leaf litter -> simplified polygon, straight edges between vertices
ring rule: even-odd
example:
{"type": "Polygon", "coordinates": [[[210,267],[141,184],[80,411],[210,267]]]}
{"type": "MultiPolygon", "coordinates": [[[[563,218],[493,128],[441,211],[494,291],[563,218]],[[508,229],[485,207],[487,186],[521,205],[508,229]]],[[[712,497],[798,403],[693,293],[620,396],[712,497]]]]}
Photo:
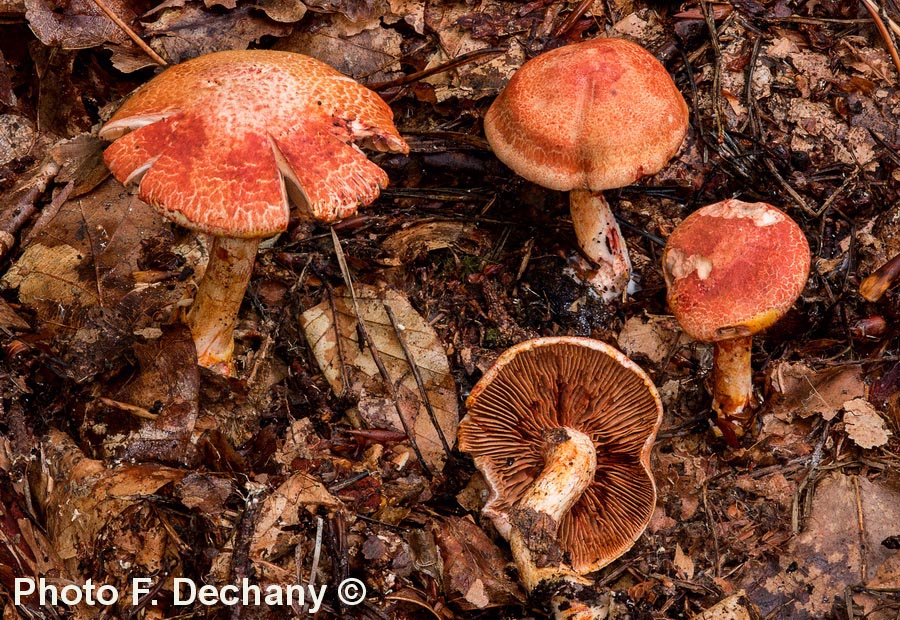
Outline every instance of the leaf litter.
{"type": "MultiPolygon", "coordinates": [[[[275,47],[311,53],[374,85],[389,101],[414,150],[409,158],[378,155],[393,182],[376,206],[340,226],[347,257],[338,265],[326,231],[302,224],[261,252],[239,325],[239,378],[223,381],[197,370],[176,316],[203,264],[204,243],[170,225],[106,177],[91,130],[148,74],[153,63],[89,3],[6,2],[1,11],[19,21],[0,45],[0,99],[7,142],[0,174],[11,237],[0,309],[0,472],[0,591],[24,571],[73,580],[104,574],[124,584],[123,561],[150,573],[161,566],[221,585],[245,574],[273,583],[358,576],[383,597],[368,601],[361,617],[519,617],[539,614],[540,601],[524,601],[502,541],[479,515],[486,488],[463,459],[449,459],[425,407],[428,401],[451,449],[462,398],[503,349],[529,335],[585,335],[616,343],[646,368],[663,394],[667,413],[652,460],[660,497],[649,529],[629,554],[600,573],[598,581],[617,596],[610,618],[893,618],[900,607],[896,524],[900,383],[895,290],[869,305],[854,292],[860,280],[898,252],[898,80],[884,41],[854,1],[687,3],[677,9],[647,2],[426,3],[416,0],[380,2],[197,2],[176,0],[149,7],[112,6],[149,44],[173,62],[216,49],[275,47]],[[680,154],[660,176],[608,196],[624,222],[641,290],[623,304],[598,305],[560,273],[573,244],[563,196],[525,183],[496,162],[482,139],[480,119],[490,100],[528,57],[604,31],[635,38],[664,61],[693,111],[692,129],[680,154]],[[733,196],[773,202],[799,220],[814,248],[816,269],[795,311],[753,343],[760,422],[742,448],[729,450],[709,431],[710,347],[689,341],[668,318],[658,263],[659,242],[698,205],[733,196]],[[48,517],[56,505],[85,511],[81,530],[63,526],[48,517]],[[388,378],[387,383],[357,326],[361,317],[388,378]],[[43,471],[24,475],[32,454],[42,454],[43,471]],[[72,558],[72,548],[93,543],[99,554],[72,558]],[[81,464],[79,470],[56,471],[55,462],[81,464]],[[357,304],[346,288],[352,271],[357,304]],[[41,489],[52,478],[56,495],[41,489]]],[[[146,617],[166,617],[171,609],[146,608],[146,617]]],[[[341,616],[336,598],[323,613],[341,616]]]]}

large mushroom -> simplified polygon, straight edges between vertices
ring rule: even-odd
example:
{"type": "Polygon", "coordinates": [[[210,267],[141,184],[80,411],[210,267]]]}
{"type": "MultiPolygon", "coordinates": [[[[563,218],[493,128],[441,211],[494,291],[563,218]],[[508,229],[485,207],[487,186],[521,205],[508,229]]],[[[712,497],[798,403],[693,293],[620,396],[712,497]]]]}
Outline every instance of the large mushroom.
{"type": "Polygon", "coordinates": [[[393,124],[391,110],[377,94],[321,62],[297,53],[255,50],[220,52],[203,56],[168,69],[134,92],[100,131],[101,138],[115,141],[104,151],[104,160],[118,181],[139,184],[139,197],[162,211],[166,217],[185,227],[212,235],[208,266],[186,318],[196,345],[199,364],[227,375],[231,370],[234,325],[251,273],[260,238],[273,236],[287,229],[290,198],[304,218],[330,222],[352,215],[360,204],[370,204],[389,181],[385,172],[369,161],[355,143],[384,151],[409,152],[393,124]]]}
{"type": "Polygon", "coordinates": [[[570,209],[577,239],[584,254],[600,267],[584,277],[605,300],[615,298],[626,288],[630,279],[631,265],[624,238],[601,190],[625,186],[661,170],[679,148],[686,133],[689,115],[687,105],[664,67],[645,49],[624,39],[603,38],[566,46],[538,56],[523,65],[493,103],[484,119],[485,135],[498,158],[523,178],[551,189],[570,192],[570,209]]]}
{"type": "Polygon", "coordinates": [[[591,602],[586,575],[612,562],[630,548],[648,524],[656,501],[656,490],[648,459],[663,412],[654,384],[637,365],[615,349],[597,340],[573,337],[549,337],[525,341],[504,352],[471,392],[458,433],[460,450],[471,454],[491,489],[484,512],[509,542],[522,580],[530,592],[539,587],[556,592],[551,602],[559,618],[605,617],[591,602]]]}
{"type": "Polygon", "coordinates": [[[701,208],[687,217],[669,236],[662,260],[670,308],[684,330],[696,340],[715,343],[713,407],[717,415],[717,424],[732,446],[744,434],[752,418],[752,387],[751,352],[752,336],[777,322],[793,304],[805,286],[810,266],[810,249],[803,232],[787,214],[766,203],[751,203],[730,199],[701,208]]]}

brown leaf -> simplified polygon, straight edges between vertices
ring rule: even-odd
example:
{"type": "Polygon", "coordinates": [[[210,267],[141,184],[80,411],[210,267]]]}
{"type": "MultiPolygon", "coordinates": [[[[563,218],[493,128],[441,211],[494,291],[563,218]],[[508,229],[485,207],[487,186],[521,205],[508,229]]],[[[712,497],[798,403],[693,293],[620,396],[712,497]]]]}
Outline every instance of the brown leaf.
{"type": "Polygon", "coordinates": [[[484,531],[468,518],[451,516],[434,521],[432,526],[443,561],[444,588],[457,605],[468,610],[523,603],[524,596],[517,583],[508,577],[504,569],[508,561],[501,551],[487,536],[484,531]]]}
{"type": "MultiPolygon", "coordinates": [[[[109,179],[94,191],[76,200],[69,200],[43,229],[38,231],[2,280],[8,288],[18,288],[20,301],[36,310],[38,317],[50,331],[69,330],[83,326],[85,317],[98,309],[116,309],[126,323],[136,328],[156,323],[153,317],[180,299],[188,283],[177,281],[177,271],[167,279],[151,283],[136,282],[134,276],[142,256],[142,242],[159,237],[167,239],[165,245],[174,246],[169,228],[155,209],[135,198],[116,181],[109,179]]],[[[174,251],[196,262],[199,258],[199,247],[192,235],[187,235],[185,246],[175,246],[174,251]]]]}
{"type": "Polygon", "coordinates": [[[869,449],[885,445],[891,434],[886,427],[885,421],[874,407],[864,398],[856,398],[843,403],[845,412],[843,417],[844,429],[850,439],[862,448],[869,449]]]}
{"type": "Polygon", "coordinates": [[[318,59],[361,82],[385,82],[402,75],[399,60],[402,56],[401,45],[403,38],[396,30],[381,26],[380,22],[376,22],[369,28],[362,30],[339,15],[335,15],[323,21],[322,27],[298,31],[277,44],[277,49],[302,53],[318,59]]]}
{"type": "MultiPolygon", "coordinates": [[[[449,362],[436,332],[415,310],[403,294],[392,290],[359,285],[356,290],[362,318],[392,380],[395,384],[399,402],[412,434],[429,467],[441,471],[446,455],[437,432],[427,412],[425,402],[410,369],[398,337],[384,308],[384,302],[391,307],[422,378],[428,398],[445,437],[452,447],[458,423],[458,405],[454,380],[450,374],[449,362]]],[[[369,350],[358,341],[357,322],[350,296],[343,287],[334,291],[335,317],[327,300],[301,314],[300,322],[322,371],[335,393],[340,394],[346,390],[360,401],[360,412],[373,426],[397,430],[403,428],[369,350]],[[342,362],[346,369],[349,384],[345,386],[342,376],[342,362]],[[340,348],[335,337],[335,320],[341,335],[340,348]]]]}
{"type": "Polygon", "coordinates": [[[389,255],[378,262],[390,266],[398,266],[412,261],[428,252],[451,247],[456,243],[459,238],[471,232],[474,226],[456,221],[436,221],[415,224],[397,231],[388,236],[382,243],[382,249],[389,255]]]}
{"type": "MultiPolygon", "coordinates": [[[[82,49],[98,46],[106,42],[121,43],[129,39],[126,34],[90,0],[25,0],[26,17],[33,32],[44,45],[66,49],[82,49]]],[[[136,15],[125,1],[119,0],[106,0],[107,4],[115,14],[127,23],[135,19],[136,15]]]]}
{"type": "Polygon", "coordinates": [[[257,42],[264,36],[284,37],[291,32],[290,27],[269,20],[253,12],[250,6],[242,5],[224,14],[214,13],[197,3],[188,3],[183,8],[171,9],[163,12],[158,20],[146,25],[145,33],[154,37],[150,45],[170,63],[175,64],[205,54],[217,51],[247,49],[251,43],[257,42]]]}
{"type": "Polygon", "coordinates": [[[864,396],[865,388],[860,366],[849,366],[816,370],[802,364],[785,363],[777,366],[771,374],[772,387],[783,397],[772,408],[772,412],[789,420],[795,415],[805,418],[818,413],[826,420],[832,420],[848,400],[864,396]]]}
{"type": "Polygon", "coordinates": [[[744,592],[741,591],[733,595],[729,596],[703,612],[693,617],[692,620],[752,620],[754,617],[748,609],[749,606],[744,592]]]}
{"type": "Polygon", "coordinates": [[[690,581],[693,577],[694,573],[694,562],[688,555],[684,553],[679,543],[676,543],[676,547],[673,562],[680,578],[690,581]]]}
{"type": "Polygon", "coordinates": [[[865,478],[833,473],[820,479],[815,488],[811,512],[802,532],[788,543],[786,548],[768,565],[748,568],[742,584],[750,600],[760,608],[761,615],[773,614],[773,610],[778,609],[776,616],[795,620],[818,619],[829,615],[835,602],[842,605],[844,588],[860,583],[864,564],[869,576],[877,575],[882,565],[896,553],[882,546],[881,541],[895,533],[900,519],[900,485],[886,481],[871,482],[865,478]],[[859,529],[861,516],[863,529],[859,529]]]}
{"type": "Polygon", "coordinates": [[[341,507],[342,503],[335,497],[318,481],[303,473],[295,473],[265,498],[260,509],[250,547],[250,557],[261,562],[278,557],[293,547],[306,534],[297,532],[296,526],[300,524],[301,509],[315,516],[318,507],[334,510],[341,507]]]}
{"type": "Polygon", "coordinates": [[[0,119],[0,166],[26,156],[30,153],[36,137],[34,125],[26,117],[15,114],[1,114],[0,119]]]}

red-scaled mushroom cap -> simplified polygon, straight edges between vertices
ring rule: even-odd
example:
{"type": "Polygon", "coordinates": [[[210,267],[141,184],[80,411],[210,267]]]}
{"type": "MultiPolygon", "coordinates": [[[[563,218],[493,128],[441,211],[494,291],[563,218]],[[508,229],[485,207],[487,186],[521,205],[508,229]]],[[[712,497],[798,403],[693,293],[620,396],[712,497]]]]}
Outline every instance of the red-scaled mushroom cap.
{"type": "Polygon", "coordinates": [[[642,47],[623,39],[608,38],[588,41],[559,48],[532,59],[519,69],[489,109],[484,122],[486,135],[497,157],[522,177],[548,188],[563,191],[582,189],[596,191],[625,186],[644,176],[658,172],[679,149],[688,127],[688,108],[668,73],[655,57],[642,47]]]}
{"type": "Polygon", "coordinates": [[[570,554],[570,566],[581,575],[601,568],[628,550],[646,527],[655,507],[656,489],[649,465],[650,452],[663,412],[656,389],[649,378],[635,363],[605,343],[586,338],[550,337],[525,341],[506,351],[478,383],[467,400],[467,414],[458,429],[460,450],[470,453],[492,489],[491,497],[484,509],[504,536],[509,532],[508,514],[544,468],[542,453],[544,434],[549,428],[570,427],[589,435],[597,448],[597,468],[591,484],[559,525],[559,544],[570,554]]]}
{"type": "Polygon", "coordinates": [[[317,220],[332,221],[354,214],[358,204],[370,204],[387,183],[387,175],[352,144],[357,141],[380,150],[407,152],[409,148],[394,128],[391,109],[373,92],[317,60],[296,53],[256,50],[215,52],[170,68],[137,90],[101,130],[100,137],[116,141],[104,151],[104,161],[122,183],[140,178],[140,197],[183,226],[217,235],[236,237],[265,237],[286,230],[289,210],[287,192],[317,220]]]}
{"type": "Polygon", "coordinates": [[[748,203],[732,199],[701,208],[686,218],[669,236],[663,256],[663,269],[668,288],[668,302],[673,313],[685,331],[697,340],[711,342],[754,334],[772,325],[790,308],[805,286],[810,266],[810,249],[801,229],[787,214],[766,203],[748,203]]]}

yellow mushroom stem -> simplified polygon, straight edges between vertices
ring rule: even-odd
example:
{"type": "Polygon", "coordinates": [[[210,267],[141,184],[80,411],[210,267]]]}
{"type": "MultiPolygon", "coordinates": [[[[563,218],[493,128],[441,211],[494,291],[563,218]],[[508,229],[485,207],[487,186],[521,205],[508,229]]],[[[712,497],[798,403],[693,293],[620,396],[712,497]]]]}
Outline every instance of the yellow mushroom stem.
{"type": "Polygon", "coordinates": [[[571,428],[564,427],[548,430],[544,435],[544,469],[527,492],[510,512],[509,542],[522,582],[530,593],[542,584],[556,591],[550,601],[556,620],[589,620],[606,618],[608,607],[594,607],[571,596],[571,589],[563,586],[574,584],[578,586],[589,586],[593,583],[565,563],[564,552],[557,540],[559,522],[578,500],[593,480],[597,465],[596,448],[590,436],[571,428]]]}
{"type": "Polygon", "coordinates": [[[221,374],[228,376],[232,374],[233,334],[240,309],[252,271],[260,239],[214,237],[209,253],[209,262],[185,321],[191,331],[197,352],[198,364],[221,374]]]}
{"type": "Polygon", "coordinates": [[[571,190],[570,195],[570,211],[576,236],[583,253],[599,266],[579,274],[582,280],[591,285],[601,298],[608,301],[617,298],[627,288],[631,275],[631,263],[625,242],[618,224],[602,192],[592,192],[588,190],[571,190]]]}
{"type": "Polygon", "coordinates": [[[714,373],[713,408],[717,415],[717,424],[730,444],[745,433],[752,417],[752,381],[751,356],[752,336],[742,336],[716,342],[714,350],[714,373]],[[734,437],[728,437],[731,432],[734,437]]]}

